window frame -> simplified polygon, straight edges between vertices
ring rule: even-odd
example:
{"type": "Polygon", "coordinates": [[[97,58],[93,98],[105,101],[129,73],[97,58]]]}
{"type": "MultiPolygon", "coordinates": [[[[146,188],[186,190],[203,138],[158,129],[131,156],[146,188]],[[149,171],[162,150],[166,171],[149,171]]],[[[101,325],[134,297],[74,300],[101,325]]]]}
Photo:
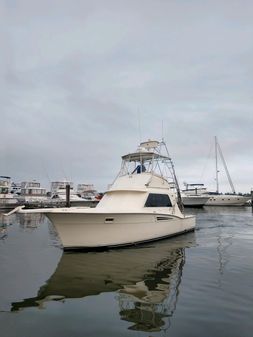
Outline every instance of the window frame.
{"type": "Polygon", "coordinates": [[[145,202],[144,207],[152,208],[157,207],[172,207],[171,199],[170,198],[168,194],[156,193],[149,193],[147,197],[145,202]]]}

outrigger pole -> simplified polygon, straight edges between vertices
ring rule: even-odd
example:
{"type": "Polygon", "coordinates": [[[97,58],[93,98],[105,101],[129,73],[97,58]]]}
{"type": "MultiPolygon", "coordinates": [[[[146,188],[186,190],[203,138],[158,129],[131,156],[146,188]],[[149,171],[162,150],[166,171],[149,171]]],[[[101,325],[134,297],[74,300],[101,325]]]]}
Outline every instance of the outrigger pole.
{"type": "Polygon", "coordinates": [[[165,147],[167,154],[168,157],[171,165],[171,168],[174,180],[177,193],[178,206],[182,213],[183,211],[184,213],[184,207],[182,199],[180,190],[178,181],[176,175],[174,167],[174,164],[169,154],[166,143],[162,140],[162,142],[161,142],[165,147]]]}

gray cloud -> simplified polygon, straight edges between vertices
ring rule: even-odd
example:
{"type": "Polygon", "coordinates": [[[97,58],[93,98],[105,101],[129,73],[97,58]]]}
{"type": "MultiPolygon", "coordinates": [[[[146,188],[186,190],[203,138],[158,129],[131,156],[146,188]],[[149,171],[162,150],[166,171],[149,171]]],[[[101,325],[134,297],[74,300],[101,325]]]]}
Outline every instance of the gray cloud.
{"type": "Polygon", "coordinates": [[[1,20],[0,97],[1,102],[0,115],[1,119],[0,172],[12,176],[14,180],[39,179],[45,184],[50,180],[69,177],[76,182],[92,182],[101,190],[105,189],[117,172],[121,155],[135,149],[140,138],[161,138],[163,133],[176,166],[180,182],[201,179],[208,185],[212,185],[214,163],[210,163],[210,170],[204,170],[209,149],[215,135],[219,138],[233,178],[239,191],[247,191],[253,186],[250,172],[252,168],[252,90],[253,28],[252,19],[253,5],[251,1],[166,1],[162,0],[130,1],[48,1],[2,1],[0,5],[1,20]]]}

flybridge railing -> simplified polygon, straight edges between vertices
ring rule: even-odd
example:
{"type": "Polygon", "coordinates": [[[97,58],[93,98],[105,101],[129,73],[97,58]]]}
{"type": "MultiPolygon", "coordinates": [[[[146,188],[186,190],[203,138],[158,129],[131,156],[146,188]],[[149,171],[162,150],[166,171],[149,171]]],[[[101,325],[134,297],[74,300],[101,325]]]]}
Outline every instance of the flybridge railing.
{"type": "Polygon", "coordinates": [[[170,169],[173,177],[174,183],[175,181],[175,186],[177,194],[178,205],[180,209],[183,213],[184,210],[184,207],[182,199],[179,185],[177,177],[175,171],[174,164],[169,154],[166,143],[163,140],[160,144],[164,146],[165,148],[166,154],[167,154],[170,165],[170,169]]]}
{"type": "Polygon", "coordinates": [[[155,148],[152,148],[152,152],[142,148],[139,148],[136,152],[122,157],[122,161],[120,170],[118,176],[127,175],[138,173],[148,172],[154,174],[158,174],[166,179],[175,181],[176,177],[174,167],[172,160],[169,155],[165,142],[154,142],[159,145],[155,148]],[[162,150],[163,146],[165,149],[166,155],[162,155],[162,150]],[[140,165],[140,170],[137,172],[136,168],[140,165]]]}
{"type": "Polygon", "coordinates": [[[132,160],[130,161],[126,158],[122,160],[121,168],[120,169],[119,176],[135,174],[143,173],[147,173],[158,174],[163,177],[170,180],[174,177],[172,171],[169,166],[170,166],[170,162],[160,158],[144,159],[143,160],[140,156],[140,159],[132,160]]]}

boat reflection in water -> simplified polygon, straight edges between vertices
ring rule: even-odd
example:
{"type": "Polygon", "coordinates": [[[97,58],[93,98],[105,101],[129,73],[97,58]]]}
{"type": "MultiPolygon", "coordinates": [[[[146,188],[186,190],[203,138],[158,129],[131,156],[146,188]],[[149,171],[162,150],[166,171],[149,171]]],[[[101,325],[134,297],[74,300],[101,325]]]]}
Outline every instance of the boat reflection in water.
{"type": "Polygon", "coordinates": [[[7,236],[7,226],[11,224],[11,223],[8,218],[7,220],[6,217],[2,214],[0,214],[0,240],[4,240],[7,236]]]}
{"type": "Polygon", "coordinates": [[[169,317],[172,316],[176,308],[178,290],[181,280],[182,271],[185,261],[185,254],[184,249],[178,248],[168,254],[165,260],[157,264],[153,274],[152,272],[147,278],[132,285],[124,286],[118,293],[118,298],[119,302],[121,319],[135,323],[128,328],[132,330],[149,331],[160,331],[162,327],[164,328],[170,325],[169,317]]]}
{"type": "Polygon", "coordinates": [[[129,329],[145,331],[159,331],[169,326],[169,319],[173,314],[176,308],[183,267],[185,262],[185,249],[195,245],[195,233],[190,233],[182,236],[133,248],[100,252],[72,253],[64,253],[54,273],[45,285],[41,287],[36,297],[26,299],[21,302],[12,303],[12,312],[28,307],[44,308],[47,301],[62,300],[67,305],[66,299],[81,298],[92,295],[97,295],[106,292],[116,292],[116,300],[118,301],[120,318],[132,323],[129,329]]]}
{"type": "Polygon", "coordinates": [[[34,229],[39,227],[43,221],[44,219],[44,215],[42,214],[18,214],[17,221],[18,219],[19,226],[23,229],[34,229]],[[20,216],[21,215],[23,216],[20,216]]]}
{"type": "Polygon", "coordinates": [[[2,239],[6,239],[8,235],[8,227],[9,227],[13,225],[19,226],[21,229],[26,230],[33,230],[39,227],[45,218],[43,214],[18,214],[12,215],[8,217],[3,214],[0,214],[0,240],[2,239]]]}

